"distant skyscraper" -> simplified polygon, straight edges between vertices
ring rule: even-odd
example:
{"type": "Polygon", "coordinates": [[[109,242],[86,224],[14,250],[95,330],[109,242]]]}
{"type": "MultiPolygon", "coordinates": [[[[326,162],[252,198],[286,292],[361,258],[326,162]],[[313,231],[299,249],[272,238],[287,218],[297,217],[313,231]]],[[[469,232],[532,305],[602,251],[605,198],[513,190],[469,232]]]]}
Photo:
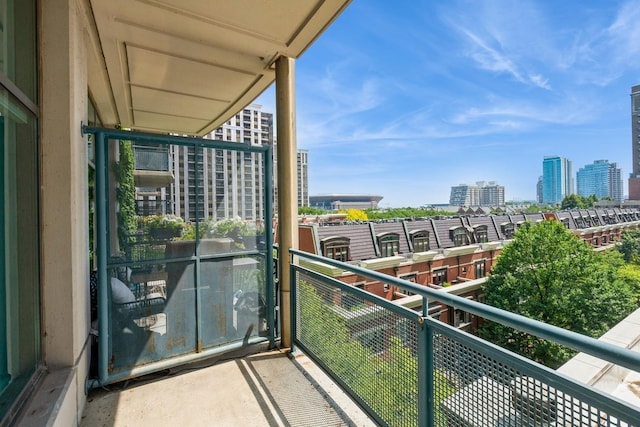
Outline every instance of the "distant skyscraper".
{"type": "MultiPolygon", "coordinates": [[[[297,187],[297,195],[298,207],[310,206],[308,186],[308,150],[298,149],[297,152],[297,165],[296,169],[297,187]]],[[[276,174],[278,161],[277,160],[277,140],[274,141],[273,158],[273,165],[274,174],[273,178],[274,188],[274,207],[277,199],[278,190],[277,173],[276,174]]]]}
{"type": "Polygon", "coordinates": [[[308,150],[298,149],[297,152],[297,173],[298,195],[298,207],[309,206],[308,178],[308,150]]]}
{"type": "Polygon", "coordinates": [[[557,204],[561,202],[565,196],[574,193],[574,184],[572,168],[572,162],[566,158],[555,156],[545,156],[543,162],[543,188],[542,195],[543,203],[552,204],[557,204]]]}
{"type": "Polygon", "coordinates": [[[577,172],[577,194],[583,197],[594,195],[601,199],[605,197],[610,197],[618,201],[622,201],[622,193],[621,172],[616,163],[609,163],[608,160],[598,160],[591,164],[586,165],[577,172]]]}
{"type": "Polygon", "coordinates": [[[631,88],[631,107],[632,153],[632,172],[629,181],[629,200],[640,200],[640,84],[631,88]]]}
{"type": "Polygon", "coordinates": [[[475,186],[471,185],[461,184],[457,186],[451,187],[450,200],[449,204],[456,206],[499,206],[504,205],[504,186],[499,185],[493,181],[486,182],[484,181],[478,181],[475,186]]]}
{"type": "Polygon", "coordinates": [[[539,176],[536,188],[536,202],[540,204],[541,203],[543,203],[543,177],[539,176]]]}

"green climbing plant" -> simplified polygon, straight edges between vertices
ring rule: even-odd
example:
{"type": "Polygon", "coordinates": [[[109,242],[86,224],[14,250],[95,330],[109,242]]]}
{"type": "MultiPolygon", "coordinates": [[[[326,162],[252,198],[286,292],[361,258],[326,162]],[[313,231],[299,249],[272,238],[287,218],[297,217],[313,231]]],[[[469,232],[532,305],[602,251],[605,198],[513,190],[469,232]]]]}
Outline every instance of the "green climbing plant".
{"type": "Polygon", "coordinates": [[[119,143],[119,158],[115,168],[115,172],[118,184],[117,191],[118,213],[118,236],[121,249],[127,248],[127,237],[136,232],[137,226],[134,173],[134,158],[133,149],[131,141],[125,141],[121,140],[119,143]]]}

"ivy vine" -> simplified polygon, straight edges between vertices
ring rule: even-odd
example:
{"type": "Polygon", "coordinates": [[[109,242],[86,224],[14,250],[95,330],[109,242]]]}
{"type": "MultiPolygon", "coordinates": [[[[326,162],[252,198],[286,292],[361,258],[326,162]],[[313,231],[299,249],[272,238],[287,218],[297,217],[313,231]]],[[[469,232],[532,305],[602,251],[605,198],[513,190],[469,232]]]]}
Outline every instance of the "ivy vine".
{"type": "Polygon", "coordinates": [[[134,158],[133,149],[131,141],[127,141],[119,140],[119,158],[115,172],[118,183],[117,193],[118,209],[118,236],[121,250],[126,248],[129,236],[136,232],[137,226],[134,173],[134,158]]]}

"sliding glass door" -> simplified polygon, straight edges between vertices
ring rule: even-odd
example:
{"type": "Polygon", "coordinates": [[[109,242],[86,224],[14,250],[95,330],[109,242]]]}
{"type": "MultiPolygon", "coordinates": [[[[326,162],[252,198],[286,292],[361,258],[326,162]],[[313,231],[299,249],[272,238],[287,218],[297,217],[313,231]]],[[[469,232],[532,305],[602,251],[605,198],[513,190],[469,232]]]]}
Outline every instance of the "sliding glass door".
{"type": "Polygon", "coordinates": [[[37,96],[35,1],[0,0],[0,226],[2,230],[0,234],[0,424],[10,422],[16,410],[16,403],[22,394],[28,393],[37,378],[41,362],[40,339],[39,227],[38,182],[37,96]]]}

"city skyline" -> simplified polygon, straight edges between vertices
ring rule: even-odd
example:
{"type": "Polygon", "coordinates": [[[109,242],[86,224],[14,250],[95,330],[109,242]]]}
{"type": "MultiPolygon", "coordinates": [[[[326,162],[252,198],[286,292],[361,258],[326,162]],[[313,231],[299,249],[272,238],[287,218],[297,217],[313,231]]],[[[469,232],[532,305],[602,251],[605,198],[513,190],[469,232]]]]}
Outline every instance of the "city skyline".
{"type": "MultiPolygon", "coordinates": [[[[631,171],[630,88],[640,81],[640,64],[633,60],[640,49],[640,30],[635,23],[640,16],[640,4],[627,1],[606,2],[569,2],[560,5],[552,2],[453,2],[442,4],[415,1],[401,8],[386,3],[356,2],[341,15],[323,37],[296,63],[298,148],[309,150],[309,193],[376,193],[384,197],[381,207],[418,206],[429,203],[447,203],[452,185],[489,179],[504,184],[506,200],[534,200],[543,157],[550,153],[571,159],[577,167],[605,157],[620,165],[627,195],[627,178],[631,171]]],[[[272,110],[275,103],[273,86],[255,101],[272,110]]]]}

